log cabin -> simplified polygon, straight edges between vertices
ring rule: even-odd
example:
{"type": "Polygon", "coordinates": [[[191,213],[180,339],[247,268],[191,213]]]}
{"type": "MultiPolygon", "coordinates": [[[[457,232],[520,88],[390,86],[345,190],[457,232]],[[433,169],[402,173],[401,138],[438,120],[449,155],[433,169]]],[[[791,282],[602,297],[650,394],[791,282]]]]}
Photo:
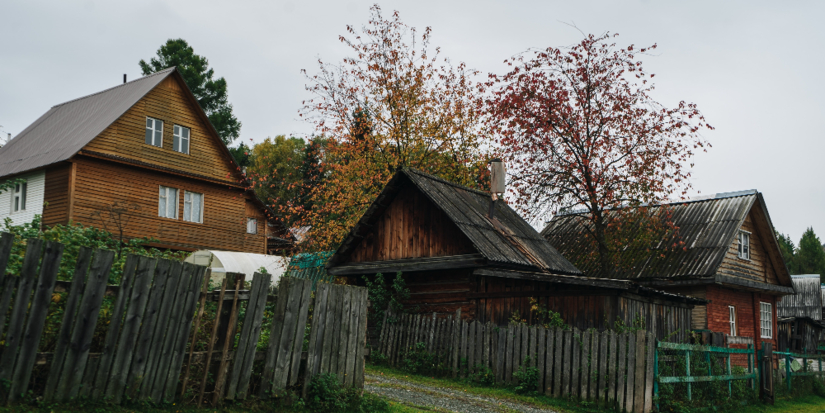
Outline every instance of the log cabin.
{"type": "Polygon", "coordinates": [[[13,188],[0,194],[0,219],[9,218],[15,226],[30,221],[39,214],[44,226],[73,223],[105,229],[119,235],[120,226],[126,238],[154,238],[153,247],[184,251],[208,249],[266,254],[271,213],[248,187],[238,166],[175,67],[136,80],[55,106],[0,149],[0,180],[19,179],[13,188]]]}
{"type": "Polygon", "coordinates": [[[649,250],[624,249],[615,253],[618,259],[638,264],[628,268],[617,268],[607,275],[601,273],[597,263],[586,259],[592,252],[592,244],[583,240],[589,220],[584,212],[558,213],[543,230],[542,235],[567,258],[578,264],[580,269],[589,276],[615,278],[633,281],[649,287],[708,300],[707,305],[697,305],[691,312],[691,326],[692,330],[719,332],[734,336],[752,337],[756,342],[771,342],[776,349],[777,327],[777,303],[781,297],[796,292],[778,245],[763,196],[756,190],[744,191],[717,194],[654,206],[649,208],[668,208],[672,223],[678,228],[677,234],[685,246],[678,248],[660,248],[663,242],[649,250]]]}
{"type": "Polygon", "coordinates": [[[329,275],[345,278],[347,283],[364,285],[364,278],[380,273],[393,276],[400,271],[411,293],[405,305],[408,309],[445,316],[460,309],[462,318],[505,325],[514,319],[532,324],[542,322],[533,305],[557,312],[567,325],[581,329],[595,328],[600,329],[634,325],[653,331],[662,338],[677,330],[678,338],[684,340],[692,306],[706,301],[650,289],[627,280],[615,280],[586,277],[554,248],[530,225],[503,201],[495,201],[492,218],[489,213],[492,194],[459,185],[414,169],[403,169],[396,173],[351,231],[327,263],[329,275]]]}

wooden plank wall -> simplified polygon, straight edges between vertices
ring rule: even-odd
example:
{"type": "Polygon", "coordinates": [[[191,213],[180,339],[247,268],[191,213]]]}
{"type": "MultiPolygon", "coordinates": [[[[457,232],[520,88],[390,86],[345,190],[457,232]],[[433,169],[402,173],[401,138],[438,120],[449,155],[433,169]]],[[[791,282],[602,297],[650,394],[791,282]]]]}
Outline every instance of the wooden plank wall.
{"type": "Polygon", "coordinates": [[[349,260],[353,262],[381,261],[408,258],[435,257],[465,254],[477,252],[468,239],[448,217],[421,193],[410,184],[405,184],[410,186],[409,190],[401,190],[359,245],[353,251],[349,260]]]}
{"type": "Polygon", "coordinates": [[[515,372],[528,367],[535,368],[539,374],[538,391],[549,396],[584,400],[621,411],[644,413],[653,411],[654,354],[656,339],[651,333],[641,330],[618,333],[611,331],[551,329],[523,324],[512,324],[502,328],[492,324],[461,320],[461,314],[458,310],[454,317],[438,318],[435,313],[399,316],[397,324],[385,323],[380,334],[379,346],[374,350],[383,355],[391,366],[400,365],[409,352],[426,351],[434,355],[436,364],[443,366],[442,374],[454,377],[467,377],[476,374],[492,374],[498,384],[514,385],[517,381],[515,372]]]}
{"type": "MultiPolygon", "coordinates": [[[[411,309],[415,308],[422,312],[436,312],[440,314],[451,314],[460,308],[465,317],[472,317],[475,313],[475,307],[468,298],[470,284],[467,278],[471,276],[471,270],[449,270],[447,271],[431,271],[416,273],[407,273],[401,274],[410,292],[410,298],[404,302],[405,306],[411,309]]],[[[394,278],[394,274],[387,274],[386,278],[394,278]]]]}
{"type": "Polygon", "coordinates": [[[247,208],[244,196],[240,190],[229,188],[225,185],[214,184],[169,174],[139,169],[116,163],[90,158],[78,157],[76,161],[75,190],[73,217],[76,222],[112,231],[116,229],[115,223],[104,210],[115,202],[121,202],[138,207],[126,221],[125,233],[126,237],[156,237],[160,244],[168,247],[191,250],[208,248],[221,250],[265,253],[265,221],[258,216],[259,232],[253,235],[246,233],[247,208]],[[178,219],[173,219],[158,217],[158,199],[159,185],[178,188],[178,219]],[[204,194],[203,223],[184,222],[184,190],[204,194]]]}
{"type": "Polygon", "coordinates": [[[45,203],[42,218],[44,226],[52,226],[58,224],[66,224],[69,219],[69,191],[70,185],[71,163],[63,163],[46,169],[45,176],[44,201],[45,203]]]}
{"type": "Polygon", "coordinates": [[[740,229],[750,232],[750,259],[746,260],[738,257],[738,236],[733,242],[726,253],[724,258],[718,270],[718,274],[728,275],[744,279],[749,281],[762,282],[778,285],[779,283],[777,275],[766,248],[771,246],[762,237],[755,224],[756,220],[756,211],[754,206],[748,214],[740,229]]]}

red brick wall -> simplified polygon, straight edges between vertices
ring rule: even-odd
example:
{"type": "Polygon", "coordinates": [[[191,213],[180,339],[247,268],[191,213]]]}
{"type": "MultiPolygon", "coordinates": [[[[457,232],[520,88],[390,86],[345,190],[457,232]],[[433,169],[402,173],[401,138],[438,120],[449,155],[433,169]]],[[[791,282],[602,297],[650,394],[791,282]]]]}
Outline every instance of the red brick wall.
{"type": "Polygon", "coordinates": [[[707,298],[710,302],[707,307],[708,329],[717,332],[730,333],[729,314],[728,306],[732,305],[736,308],[737,326],[737,336],[752,337],[758,342],[771,342],[776,347],[777,326],[776,309],[776,296],[754,293],[710,284],[707,288],[707,298]],[[772,339],[761,338],[760,330],[759,302],[771,303],[773,316],[772,339]]]}

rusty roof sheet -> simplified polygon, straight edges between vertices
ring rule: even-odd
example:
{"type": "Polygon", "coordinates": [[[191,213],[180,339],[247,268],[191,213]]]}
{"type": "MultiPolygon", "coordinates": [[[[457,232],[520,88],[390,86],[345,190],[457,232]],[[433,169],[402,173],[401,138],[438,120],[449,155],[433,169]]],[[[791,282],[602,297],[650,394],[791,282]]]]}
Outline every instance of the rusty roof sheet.
{"type": "MultiPolygon", "coordinates": [[[[679,228],[679,235],[685,244],[685,249],[673,249],[657,251],[627,249],[620,251],[622,262],[634,263],[632,268],[618,269],[608,274],[599,274],[600,277],[627,279],[662,278],[690,278],[714,276],[726,253],[753,204],[757,202],[758,192],[752,190],[732,193],[726,193],[678,202],[669,203],[674,224],[679,228]]],[[[586,229],[589,221],[583,213],[568,213],[557,215],[542,231],[542,235],[567,258],[574,262],[590,262],[578,267],[586,274],[596,274],[600,272],[596,260],[584,260],[591,250],[586,229]]]]}
{"type": "Polygon", "coordinates": [[[175,71],[174,67],[106,90],[57,105],[52,108],[0,149],[0,177],[16,174],[50,165],[70,158],[113,123],[144,96],[168,76],[175,71]]]}

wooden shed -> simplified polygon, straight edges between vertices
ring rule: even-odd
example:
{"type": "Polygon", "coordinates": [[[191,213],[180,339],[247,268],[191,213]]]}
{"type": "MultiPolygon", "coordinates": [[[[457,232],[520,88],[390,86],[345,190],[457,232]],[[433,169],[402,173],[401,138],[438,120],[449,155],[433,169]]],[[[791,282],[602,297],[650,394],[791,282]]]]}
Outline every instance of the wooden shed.
{"type": "Polygon", "coordinates": [[[825,326],[818,320],[803,316],[801,317],[795,317],[779,318],[778,323],[778,339],[777,350],[784,352],[788,351],[796,353],[807,354],[811,354],[816,353],[818,347],[825,337],[825,326]]]}
{"type": "Polygon", "coordinates": [[[434,312],[441,315],[452,314],[460,308],[464,318],[504,325],[514,316],[533,324],[539,321],[533,308],[534,304],[559,313],[566,324],[582,329],[593,328],[603,329],[619,324],[627,326],[635,324],[655,332],[661,338],[675,330],[689,331],[691,307],[706,301],[643,287],[633,281],[587,278],[503,201],[495,202],[493,217],[489,215],[491,197],[488,193],[465,187],[413,169],[403,169],[394,176],[352,230],[327,264],[328,272],[333,276],[347,277],[349,283],[364,284],[363,277],[401,272],[411,292],[407,305],[422,312],[434,312]]]}
{"type": "Polygon", "coordinates": [[[791,275],[794,288],[796,293],[782,297],[777,304],[777,310],[779,319],[791,317],[806,317],[818,321],[822,321],[822,292],[819,274],[791,275]]]}

